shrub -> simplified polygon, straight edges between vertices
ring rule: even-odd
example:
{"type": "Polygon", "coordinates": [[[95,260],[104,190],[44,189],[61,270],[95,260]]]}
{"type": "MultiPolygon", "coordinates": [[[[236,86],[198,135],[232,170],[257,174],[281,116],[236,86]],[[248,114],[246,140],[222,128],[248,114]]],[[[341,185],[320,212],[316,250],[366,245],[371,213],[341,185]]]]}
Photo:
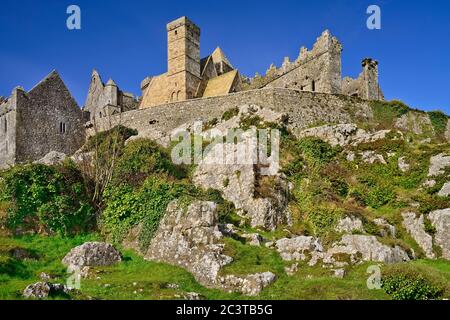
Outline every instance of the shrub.
{"type": "Polygon", "coordinates": [[[20,228],[27,230],[35,230],[43,229],[49,233],[55,233],[63,235],[68,235],[89,230],[95,224],[95,216],[86,187],[80,172],[72,166],[64,165],[53,167],[37,164],[19,165],[3,173],[3,190],[0,201],[6,201],[11,204],[7,213],[6,224],[9,229],[13,230],[20,228]]]}
{"type": "Polygon", "coordinates": [[[383,272],[382,281],[382,288],[396,300],[432,300],[441,298],[445,291],[445,280],[441,279],[429,272],[430,270],[408,265],[397,265],[389,267],[383,272]]]}
{"type": "Polygon", "coordinates": [[[386,129],[392,128],[394,121],[399,117],[407,113],[411,109],[407,105],[400,101],[396,100],[393,100],[389,102],[383,101],[372,101],[371,103],[375,121],[377,122],[381,128],[386,129]]]}
{"type": "Polygon", "coordinates": [[[325,234],[333,229],[336,225],[339,220],[342,216],[342,212],[340,210],[331,208],[320,207],[311,211],[308,215],[308,220],[313,226],[315,234],[320,236],[325,234]]]}
{"type": "Polygon", "coordinates": [[[222,116],[222,121],[227,121],[236,116],[239,114],[239,108],[235,107],[236,108],[233,108],[224,112],[224,114],[222,116]]]}
{"type": "Polygon", "coordinates": [[[320,139],[314,138],[306,138],[298,141],[297,147],[300,152],[307,161],[310,166],[323,165],[328,163],[339,153],[339,148],[334,148],[330,145],[320,139]]]}
{"type": "Polygon", "coordinates": [[[376,187],[370,190],[365,198],[365,201],[366,205],[371,207],[375,209],[377,209],[389,203],[393,200],[395,199],[395,193],[393,189],[389,186],[376,186],[376,187]]]}
{"type": "Polygon", "coordinates": [[[447,115],[440,111],[432,111],[428,113],[428,114],[433,127],[437,135],[441,135],[445,133],[449,119],[447,115]]]}
{"type": "Polygon", "coordinates": [[[134,186],[141,185],[146,178],[152,174],[160,174],[164,173],[179,179],[186,177],[186,170],[185,168],[173,165],[169,152],[150,140],[144,139],[138,139],[127,144],[124,148],[123,153],[120,157],[114,170],[114,177],[113,182],[118,183],[124,182],[134,186]]]}
{"type": "Polygon", "coordinates": [[[163,177],[152,176],[147,178],[141,187],[135,190],[131,185],[123,184],[117,186],[109,187],[105,190],[104,199],[106,203],[106,207],[102,215],[102,223],[106,230],[111,236],[113,241],[120,242],[130,229],[136,225],[144,222],[144,228],[142,232],[142,237],[147,237],[149,242],[153,236],[165,211],[168,204],[185,193],[189,195],[188,188],[194,188],[186,184],[175,182],[171,182],[163,177]]]}

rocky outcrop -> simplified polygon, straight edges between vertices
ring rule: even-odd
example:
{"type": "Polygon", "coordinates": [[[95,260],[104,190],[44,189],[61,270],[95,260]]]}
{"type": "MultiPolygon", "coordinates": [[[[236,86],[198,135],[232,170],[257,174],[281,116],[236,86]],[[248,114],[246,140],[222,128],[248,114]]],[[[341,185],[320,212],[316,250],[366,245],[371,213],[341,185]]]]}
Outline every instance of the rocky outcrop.
{"type": "Polygon", "coordinates": [[[319,138],[333,146],[341,146],[343,147],[351,145],[356,146],[360,144],[374,142],[378,140],[385,139],[387,135],[392,130],[384,130],[373,133],[369,133],[364,130],[358,128],[356,124],[339,124],[337,125],[327,125],[308,129],[301,132],[298,136],[299,138],[312,137],[319,138]]]}
{"type": "Polygon", "coordinates": [[[432,236],[428,234],[425,230],[424,218],[423,214],[417,217],[416,213],[411,212],[407,212],[402,214],[403,220],[403,225],[408,232],[422,249],[424,251],[427,258],[434,259],[435,255],[433,251],[433,240],[432,236]]]}
{"type": "Polygon", "coordinates": [[[276,279],[276,275],[270,272],[266,272],[262,273],[254,274],[247,276],[242,276],[228,275],[220,277],[219,281],[223,289],[229,292],[236,292],[237,287],[241,293],[248,296],[255,296],[259,295],[262,290],[267,286],[273,283],[276,279]]]}
{"type": "Polygon", "coordinates": [[[396,236],[396,227],[388,223],[385,219],[379,218],[380,219],[375,219],[374,222],[376,225],[380,227],[380,233],[382,237],[390,237],[395,238],[396,236]]]}
{"type": "Polygon", "coordinates": [[[80,268],[87,267],[104,266],[108,266],[113,265],[118,263],[122,260],[120,252],[114,248],[111,244],[99,242],[88,242],[80,246],[74,248],[63,258],[62,263],[67,266],[71,267],[80,268]]]}
{"type": "Polygon", "coordinates": [[[447,259],[445,260],[450,260],[450,207],[449,209],[439,210],[431,212],[428,217],[431,223],[436,230],[434,237],[434,243],[441,248],[442,252],[442,258],[447,259]]]}
{"type": "Polygon", "coordinates": [[[405,157],[400,157],[398,160],[398,167],[400,171],[405,173],[405,172],[409,171],[410,167],[410,166],[406,161],[405,157]]]}
{"type": "Polygon", "coordinates": [[[438,196],[445,197],[450,195],[450,182],[446,182],[438,193],[438,196]]]}
{"type": "Polygon", "coordinates": [[[378,154],[373,151],[365,151],[361,153],[362,162],[363,161],[370,164],[379,163],[383,164],[387,164],[387,163],[384,158],[383,155],[378,154]]]}
{"type": "Polygon", "coordinates": [[[161,222],[157,232],[150,245],[145,257],[148,260],[164,262],[180,266],[192,273],[199,283],[210,288],[218,288],[234,292],[240,292],[247,295],[257,295],[266,286],[275,280],[275,275],[266,273],[242,276],[228,275],[224,276],[220,274],[221,268],[232,262],[232,258],[224,254],[224,244],[220,241],[223,237],[218,225],[217,207],[215,203],[198,201],[194,202],[187,207],[177,201],[173,201],[169,205],[165,216],[161,222]]]}
{"type": "Polygon", "coordinates": [[[437,155],[430,158],[430,165],[429,170],[428,177],[433,177],[441,175],[445,173],[444,169],[449,166],[450,166],[450,156],[449,156],[442,153],[437,155]]]}
{"type": "Polygon", "coordinates": [[[335,229],[338,233],[339,232],[350,234],[354,232],[354,231],[359,232],[363,232],[364,230],[363,224],[361,220],[359,218],[355,217],[348,216],[340,220],[337,225],[335,229]]]}
{"type": "Polygon", "coordinates": [[[52,151],[50,152],[42,158],[34,162],[38,164],[50,165],[54,165],[62,163],[67,157],[67,155],[66,154],[54,151],[52,151]]]}
{"type": "Polygon", "coordinates": [[[397,119],[396,123],[394,124],[395,128],[405,131],[412,131],[415,135],[420,135],[424,133],[433,131],[433,127],[431,122],[427,114],[425,113],[412,112],[408,112],[397,119]]]}
{"type": "Polygon", "coordinates": [[[323,260],[324,264],[329,264],[340,267],[350,264],[354,264],[363,261],[372,261],[386,263],[386,264],[403,262],[410,260],[406,252],[401,248],[397,246],[392,248],[379,242],[375,236],[355,235],[344,235],[341,241],[333,245],[325,254],[323,260]]]}
{"type": "Polygon", "coordinates": [[[204,202],[198,201],[191,204],[186,208],[177,200],[169,204],[165,216],[161,222],[158,231],[152,240],[148,250],[145,256],[146,259],[159,261],[181,266],[193,274],[197,281],[206,286],[210,286],[216,283],[220,269],[224,266],[232,262],[232,258],[223,254],[224,246],[220,241],[223,237],[217,226],[218,221],[216,204],[212,202],[204,202]]]}
{"type": "Polygon", "coordinates": [[[322,252],[323,248],[319,240],[309,236],[298,236],[293,238],[286,238],[276,241],[275,245],[276,249],[279,253],[282,259],[286,261],[304,261],[310,258],[314,252],[322,252]]]}
{"type": "Polygon", "coordinates": [[[241,216],[251,221],[251,226],[255,228],[259,227],[269,230],[274,230],[277,226],[290,223],[290,215],[288,209],[288,194],[289,186],[288,182],[281,178],[278,172],[278,168],[273,169],[267,168],[269,172],[275,172],[275,174],[267,176],[271,185],[269,186],[270,194],[262,196],[257,194],[257,187],[260,182],[264,181],[261,176],[260,168],[251,157],[254,153],[250,150],[255,147],[255,141],[253,137],[247,137],[240,143],[220,143],[213,146],[210,151],[196,169],[193,180],[196,185],[207,189],[211,188],[220,191],[225,199],[233,203],[241,216]],[[222,158],[225,151],[226,159],[222,158]]]}
{"type": "Polygon", "coordinates": [[[26,287],[23,293],[23,297],[27,299],[45,299],[52,295],[57,295],[68,294],[72,291],[64,285],[60,284],[54,284],[46,282],[37,282],[39,283],[32,284],[26,287]]]}

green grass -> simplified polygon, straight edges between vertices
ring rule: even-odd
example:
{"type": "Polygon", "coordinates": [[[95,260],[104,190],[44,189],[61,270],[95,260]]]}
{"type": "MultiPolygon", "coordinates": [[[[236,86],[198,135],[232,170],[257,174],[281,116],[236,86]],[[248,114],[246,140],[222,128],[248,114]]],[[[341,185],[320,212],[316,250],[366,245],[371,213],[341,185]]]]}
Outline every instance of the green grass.
{"type": "MultiPolygon", "coordinates": [[[[288,276],[283,268],[291,264],[283,261],[275,251],[262,247],[251,247],[234,240],[226,239],[226,253],[232,255],[235,261],[224,269],[222,273],[243,275],[258,272],[272,271],[279,277],[276,282],[265,289],[256,299],[308,300],[312,299],[335,300],[350,299],[377,300],[391,298],[382,290],[368,290],[366,284],[368,263],[349,268],[346,278],[340,279],[332,277],[332,270],[322,268],[320,265],[312,267],[300,262],[299,271],[293,276],[288,276]]],[[[123,250],[123,263],[110,267],[94,268],[92,277],[82,280],[79,294],[72,295],[71,299],[132,300],[163,300],[178,299],[188,292],[197,292],[205,298],[212,300],[223,299],[227,300],[254,299],[249,297],[206,288],[198,284],[190,273],[181,268],[162,263],[150,262],[130,251],[123,250]],[[178,285],[180,289],[167,289],[169,283],[178,285]]],[[[98,234],[68,238],[31,236],[20,238],[0,237],[0,257],[5,257],[7,251],[13,248],[25,248],[38,255],[39,259],[35,261],[27,260],[20,262],[16,261],[13,274],[0,274],[0,300],[20,299],[25,286],[39,281],[39,273],[45,272],[55,276],[55,283],[65,283],[67,277],[66,268],[59,262],[71,248],[86,241],[99,240],[98,234]]],[[[424,267],[450,280],[450,262],[439,260],[435,261],[419,260],[410,263],[424,267]]]]}

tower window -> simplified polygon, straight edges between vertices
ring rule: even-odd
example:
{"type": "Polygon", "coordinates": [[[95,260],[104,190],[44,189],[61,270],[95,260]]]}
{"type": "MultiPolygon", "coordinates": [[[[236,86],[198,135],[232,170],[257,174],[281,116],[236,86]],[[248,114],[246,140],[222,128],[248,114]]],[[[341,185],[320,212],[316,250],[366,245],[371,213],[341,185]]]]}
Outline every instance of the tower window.
{"type": "Polygon", "coordinates": [[[314,80],[312,82],[312,91],[315,92],[316,90],[316,84],[314,80]]]}
{"type": "Polygon", "coordinates": [[[66,132],[66,123],[62,122],[60,122],[60,129],[59,127],[60,131],[60,134],[65,134],[66,132]]]}
{"type": "Polygon", "coordinates": [[[176,35],[178,35],[178,31],[176,29],[174,33],[176,35]]]}
{"type": "Polygon", "coordinates": [[[7,133],[8,125],[7,120],[5,117],[4,124],[4,132],[7,133]]]}

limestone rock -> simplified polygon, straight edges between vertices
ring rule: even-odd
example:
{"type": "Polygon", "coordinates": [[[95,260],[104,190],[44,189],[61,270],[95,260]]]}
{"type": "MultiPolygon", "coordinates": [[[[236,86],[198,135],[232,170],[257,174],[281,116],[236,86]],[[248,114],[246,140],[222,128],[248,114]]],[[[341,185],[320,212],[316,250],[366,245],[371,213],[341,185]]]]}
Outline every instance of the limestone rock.
{"type": "Polygon", "coordinates": [[[395,128],[405,131],[412,131],[415,135],[420,135],[429,130],[433,130],[432,124],[427,114],[425,114],[414,112],[408,112],[399,118],[394,125],[395,128]]]}
{"type": "Polygon", "coordinates": [[[366,151],[361,153],[362,160],[367,163],[372,164],[376,163],[387,164],[383,156],[379,154],[377,154],[373,151],[366,151]]]}
{"type": "Polygon", "coordinates": [[[419,215],[418,219],[416,214],[412,212],[407,212],[402,214],[403,220],[403,225],[408,232],[418,244],[424,251],[427,258],[434,259],[435,255],[433,252],[433,240],[432,236],[426,233],[425,229],[424,220],[424,215],[419,215]]]}
{"type": "Polygon", "coordinates": [[[298,271],[299,264],[297,263],[295,263],[288,267],[285,267],[285,271],[288,276],[292,276],[296,274],[298,271]]]}
{"type": "Polygon", "coordinates": [[[224,289],[230,292],[242,292],[242,294],[249,296],[255,296],[259,295],[264,288],[273,283],[277,279],[276,275],[270,272],[265,272],[263,273],[254,274],[247,276],[243,276],[227,275],[220,278],[220,283],[224,289]]]}
{"type": "MultiPolygon", "coordinates": [[[[198,166],[194,174],[194,183],[198,186],[208,189],[210,188],[221,191],[225,199],[232,202],[239,211],[241,216],[250,220],[251,226],[255,228],[260,227],[269,230],[274,230],[277,226],[290,223],[290,215],[288,209],[288,201],[287,196],[289,188],[289,183],[280,177],[278,173],[278,167],[273,170],[269,168],[268,171],[272,173],[277,172],[268,176],[276,187],[271,189],[271,194],[266,197],[256,197],[256,186],[261,179],[261,173],[252,157],[255,140],[251,137],[245,137],[241,143],[234,144],[228,143],[219,143],[213,146],[210,151],[198,166]]],[[[272,164],[277,165],[275,162],[269,162],[272,164]]]]}
{"type": "Polygon", "coordinates": [[[396,227],[390,224],[384,219],[383,219],[379,218],[381,219],[376,219],[375,218],[374,223],[381,228],[380,232],[382,237],[390,237],[395,238],[396,236],[396,227]]]}
{"type": "Polygon", "coordinates": [[[24,298],[29,299],[44,299],[48,297],[53,294],[69,294],[71,290],[67,288],[67,286],[60,284],[53,284],[46,282],[37,282],[39,283],[32,284],[26,287],[23,293],[24,298]]]}
{"type": "Polygon", "coordinates": [[[63,162],[67,157],[67,155],[66,154],[54,151],[49,152],[49,153],[39,160],[38,159],[35,163],[39,164],[50,165],[55,165],[63,162]]]}
{"type": "Polygon", "coordinates": [[[349,123],[351,124],[326,125],[307,129],[301,132],[298,136],[300,138],[311,137],[315,137],[327,142],[333,146],[341,146],[343,147],[351,145],[356,146],[360,144],[374,142],[386,138],[387,134],[391,132],[391,130],[384,130],[373,133],[369,133],[364,130],[358,128],[356,124],[349,123]]]}
{"type": "Polygon", "coordinates": [[[335,230],[338,232],[341,232],[350,234],[354,231],[363,232],[364,230],[363,224],[361,220],[355,217],[351,217],[349,216],[340,220],[337,225],[335,230]]]}
{"type": "Polygon", "coordinates": [[[446,182],[441,189],[438,194],[438,196],[445,197],[450,195],[450,182],[446,182]]]}
{"type": "Polygon", "coordinates": [[[323,259],[324,263],[340,266],[347,265],[346,261],[339,261],[338,256],[347,255],[349,259],[349,262],[353,264],[362,261],[371,261],[387,263],[398,263],[410,260],[406,252],[398,246],[392,248],[379,242],[375,236],[355,235],[345,235],[340,242],[333,245],[326,253],[323,259]]]}
{"type": "Polygon", "coordinates": [[[188,208],[183,208],[183,205],[177,201],[174,201],[169,204],[165,216],[161,222],[158,231],[152,240],[148,250],[145,256],[146,259],[164,262],[180,266],[191,272],[200,283],[208,287],[213,287],[216,283],[219,271],[224,266],[232,262],[232,258],[223,254],[224,245],[219,242],[223,237],[217,226],[218,221],[216,204],[212,202],[207,202],[197,201],[190,204],[188,208]]]}
{"type": "Polygon", "coordinates": [[[311,254],[316,251],[320,252],[324,250],[319,240],[309,236],[299,236],[292,239],[286,238],[276,241],[276,249],[279,253],[282,259],[286,261],[304,261],[308,259],[307,254],[311,254]]]}
{"type": "Polygon", "coordinates": [[[410,169],[410,165],[407,163],[406,162],[405,157],[400,157],[398,160],[398,166],[399,170],[405,173],[406,172],[410,169]]]}
{"type": "Polygon", "coordinates": [[[250,234],[243,234],[242,237],[246,239],[246,243],[251,246],[260,246],[265,243],[265,240],[261,235],[254,233],[250,234]]]}
{"type": "Polygon", "coordinates": [[[444,169],[449,166],[450,166],[450,156],[449,156],[442,153],[437,155],[430,158],[430,165],[429,170],[428,177],[433,177],[438,176],[444,174],[444,169]]]}
{"type": "Polygon", "coordinates": [[[428,217],[434,227],[435,227],[436,231],[434,238],[434,243],[442,249],[442,258],[447,259],[445,260],[450,260],[450,208],[442,210],[437,210],[430,213],[428,217]]]}
{"type": "Polygon", "coordinates": [[[342,269],[337,269],[333,270],[334,272],[334,277],[339,279],[343,279],[344,278],[346,274],[345,269],[340,268],[342,269]]]}
{"type": "Polygon", "coordinates": [[[50,293],[51,288],[49,283],[43,282],[37,282],[39,283],[32,284],[26,287],[26,288],[23,293],[24,298],[29,299],[33,298],[36,299],[44,299],[48,297],[50,293]]]}
{"type": "Polygon", "coordinates": [[[80,268],[84,267],[105,266],[109,266],[121,262],[122,258],[120,252],[114,248],[111,244],[99,242],[88,242],[80,246],[74,248],[66,255],[62,261],[63,265],[70,266],[80,268]]]}

